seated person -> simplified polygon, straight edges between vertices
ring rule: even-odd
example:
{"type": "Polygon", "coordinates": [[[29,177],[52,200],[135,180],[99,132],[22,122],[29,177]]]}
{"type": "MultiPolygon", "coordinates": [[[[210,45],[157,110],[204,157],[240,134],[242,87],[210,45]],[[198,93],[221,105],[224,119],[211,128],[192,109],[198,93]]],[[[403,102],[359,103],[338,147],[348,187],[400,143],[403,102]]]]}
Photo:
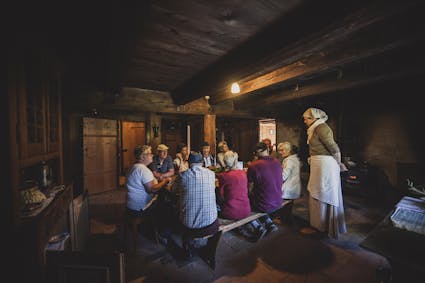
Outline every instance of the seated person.
{"type": "Polygon", "coordinates": [[[277,159],[270,156],[267,145],[260,141],[256,146],[256,152],[258,159],[252,162],[248,168],[247,174],[251,205],[252,211],[263,212],[268,214],[260,219],[259,221],[254,221],[250,223],[250,227],[254,228],[259,238],[263,237],[267,233],[275,232],[278,229],[271,219],[269,215],[281,208],[282,202],[282,185],[283,181],[282,172],[282,167],[280,163],[277,159]]]}
{"type": "Polygon", "coordinates": [[[269,155],[270,156],[276,158],[278,158],[278,154],[275,150],[274,152],[274,146],[269,138],[264,138],[261,142],[265,143],[268,149],[269,155]]]}
{"type": "Polygon", "coordinates": [[[208,167],[206,168],[212,169],[216,166],[216,162],[214,157],[210,152],[210,146],[208,142],[204,141],[202,145],[202,149],[203,161],[203,167],[208,167]]]}
{"type": "Polygon", "coordinates": [[[288,142],[283,142],[278,144],[278,150],[282,157],[283,157],[282,166],[283,171],[282,172],[283,179],[282,190],[282,196],[283,200],[291,200],[291,202],[285,206],[282,210],[281,216],[281,220],[292,224],[292,214],[293,200],[300,198],[301,192],[301,178],[300,176],[301,164],[297,154],[297,147],[288,142]]]}
{"type": "Polygon", "coordinates": [[[218,174],[218,181],[219,185],[218,190],[218,197],[217,201],[221,207],[220,216],[227,219],[237,220],[242,219],[250,215],[251,209],[248,196],[248,180],[245,171],[236,168],[234,165],[237,155],[231,151],[227,151],[224,155],[224,162],[227,168],[225,172],[218,174]]]}
{"type": "Polygon", "coordinates": [[[132,216],[148,216],[153,218],[156,223],[163,223],[157,218],[160,218],[160,214],[154,198],[154,193],[158,192],[163,187],[170,181],[169,178],[163,178],[159,183],[155,178],[151,170],[147,167],[152,161],[152,154],[150,146],[145,145],[136,147],[134,153],[136,161],[135,162],[130,169],[127,175],[126,181],[127,193],[127,213],[132,216]]]}
{"type": "Polygon", "coordinates": [[[178,145],[177,150],[176,158],[174,160],[175,171],[176,171],[179,173],[186,171],[189,167],[188,158],[189,154],[187,145],[183,143],[182,143],[178,145]]]}
{"type": "Polygon", "coordinates": [[[201,153],[192,152],[189,156],[189,169],[179,174],[172,187],[172,191],[177,192],[179,196],[179,220],[181,224],[183,245],[187,257],[192,257],[193,238],[198,237],[202,237],[214,234],[218,232],[219,224],[217,216],[215,189],[215,172],[201,166],[203,161],[201,153]]]}
{"type": "MultiPolygon", "coordinates": [[[[224,169],[226,166],[224,162],[224,154],[228,151],[230,151],[226,141],[220,141],[218,145],[217,163],[217,167],[220,167],[224,169]]],[[[238,161],[238,156],[236,152],[234,151],[232,151],[236,154],[235,165],[235,167],[238,161]]]]}
{"type": "Polygon", "coordinates": [[[172,158],[168,154],[168,147],[164,144],[159,144],[157,147],[157,155],[153,157],[152,163],[148,166],[152,171],[155,177],[159,180],[163,178],[170,177],[174,175],[175,173],[174,166],[172,158]]]}

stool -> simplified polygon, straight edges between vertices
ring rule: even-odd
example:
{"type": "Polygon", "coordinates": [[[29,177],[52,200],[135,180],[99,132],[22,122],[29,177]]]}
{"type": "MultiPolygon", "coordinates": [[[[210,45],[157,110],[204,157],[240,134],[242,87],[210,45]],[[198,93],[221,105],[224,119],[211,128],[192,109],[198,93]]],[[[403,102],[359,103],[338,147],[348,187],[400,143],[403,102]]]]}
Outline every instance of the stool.
{"type": "MultiPolygon", "coordinates": [[[[130,234],[132,239],[131,238],[132,244],[132,248],[131,252],[134,253],[136,252],[137,243],[137,239],[139,227],[139,225],[143,224],[143,223],[147,224],[151,224],[151,221],[149,217],[143,216],[139,216],[131,215],[131,214],[127,212],[125,219],[124,232],[124,247],[127,247],[126,242],[128,234],[130,234]]],[[[153,227],[155,240],[157,245],[159,244],[158,233],[157,229],[154,225],[153,227]]]]}

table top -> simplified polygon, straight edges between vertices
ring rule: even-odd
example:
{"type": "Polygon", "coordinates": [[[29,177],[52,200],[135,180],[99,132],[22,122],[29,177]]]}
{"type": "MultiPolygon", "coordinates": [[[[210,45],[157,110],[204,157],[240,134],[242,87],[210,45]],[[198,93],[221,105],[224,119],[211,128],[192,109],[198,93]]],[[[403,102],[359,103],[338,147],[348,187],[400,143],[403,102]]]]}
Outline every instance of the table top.
{"type": "Polygon", "coordinates": [[[396,208],[393,208],[390,212],[368,235],[360,244],[360,246],[367,249],[382,255],[387,258],[390,262],[404,265],[413,268],[418,271],[425,272],[425,235],[395,227],[391,221],[391,216],[394,212],[396,208]]]}

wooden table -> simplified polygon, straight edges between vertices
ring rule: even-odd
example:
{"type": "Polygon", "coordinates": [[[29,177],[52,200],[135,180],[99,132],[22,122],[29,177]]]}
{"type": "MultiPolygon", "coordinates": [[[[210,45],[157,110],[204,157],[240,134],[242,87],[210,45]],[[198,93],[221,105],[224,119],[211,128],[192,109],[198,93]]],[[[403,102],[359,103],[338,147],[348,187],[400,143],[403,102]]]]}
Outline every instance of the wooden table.
{"type": "Polygon", "coordinates": [[[392,270],[392,274],[394,282],[424,282],[425,274],[425,236],[421,234],[394,227],[390,218],[395,210],[395,207],[369,234],[360,244],[360,246],[377,253],[387,258],[391,264],[392,270]]]}

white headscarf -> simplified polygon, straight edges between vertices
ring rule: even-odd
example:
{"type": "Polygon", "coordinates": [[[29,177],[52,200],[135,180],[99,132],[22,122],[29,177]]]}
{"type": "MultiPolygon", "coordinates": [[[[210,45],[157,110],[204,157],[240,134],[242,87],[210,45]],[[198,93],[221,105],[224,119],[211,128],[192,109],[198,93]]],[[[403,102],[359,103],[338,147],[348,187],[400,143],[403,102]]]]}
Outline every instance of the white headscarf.
{"type": "Polygon", "coordinates": [[[313,123],[307,130],[307,143],[308,145],[311,138],[316,127],[321,124],[325,123],[328,119],[327,113],[320,109],[310,107],[312,108],[308,108],[303,114],[303,117],[307,117],[316,119],[313,123]]]}

